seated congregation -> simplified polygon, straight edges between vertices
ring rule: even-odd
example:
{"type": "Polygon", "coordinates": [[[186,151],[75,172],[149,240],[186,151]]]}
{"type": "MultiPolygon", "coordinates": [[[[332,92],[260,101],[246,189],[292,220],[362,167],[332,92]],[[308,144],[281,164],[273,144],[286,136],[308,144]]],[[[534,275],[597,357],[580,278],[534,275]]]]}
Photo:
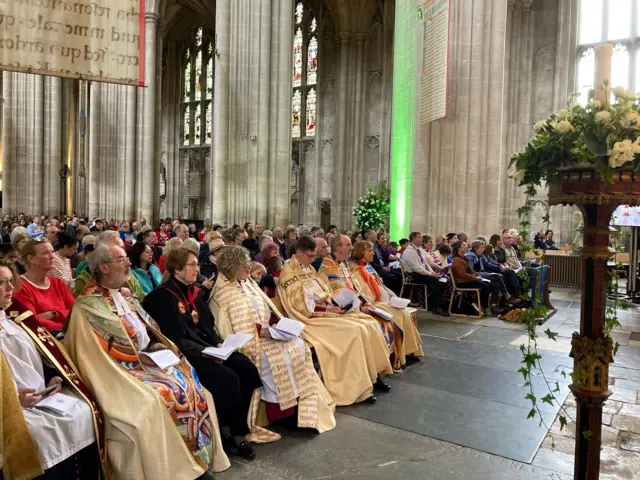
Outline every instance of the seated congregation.
{"type": "Polygon", "coordinates": [[[466,233],[442,235],[435,246],[432,238],[414,231],[397,245],[382,231],[338,232],[337,228],[275,227],[270,230],[249,223],[229,229],[208,225],[202,230],[167,218],[155,231],[143,220],[120,223],[74,218],[65,220],[23,217],[4,224],[7,239],[0,250],[0,384],[4,408],[0,424],[0,451],[4,458],[3,472],[10,478],[82,479],[95,478],[140,479],[145,478],[206,479],[230,467],[228,454],[251,460],[257,455],[253,445],[279,440],[271,425],[325,432],[336,427],[335,407],[377,401],[376,392],[391,391],[384,379],[418,361],[424,352],[413,313],[403,296],[409,284],[426,286],[426,298],[416,300],[437,315],[449,316],[456,288],[478,291],[477,308],[482,314],[496,314],[520,304],[529,277],[536,272],[523,266],[514,230],[469,242],[466,233]],[[243,341],[219,356],[213,355],[241,337],[243,341]]]}

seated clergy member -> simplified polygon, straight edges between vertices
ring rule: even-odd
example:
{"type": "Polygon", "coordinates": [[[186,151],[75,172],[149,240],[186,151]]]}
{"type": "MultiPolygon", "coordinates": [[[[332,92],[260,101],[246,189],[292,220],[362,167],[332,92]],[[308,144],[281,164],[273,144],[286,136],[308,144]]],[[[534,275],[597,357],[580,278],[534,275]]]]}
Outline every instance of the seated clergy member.
{"type": "Polygon", "coordinates": [[[3,259],[0,263],[0,336],[0,400],[3,406],[0,413],[4,418],[0,423],[0,450],[3,454],[5,462],[1,471],[9,474],[3,478],[34,478],[43,473],[45,479],[71,479],[94,480],[98,477],[101,466],[106,467],[105,434],[103,418],[91,393],[82,381],[76,368],[67,358],[62,347],[37,321],[33,313],[17,300],[12,300],[14,275],[12,264],[3,259]],[[41,402],[52,401],[57,398],[65,399],[71,403],[70,408],[65,414],[46,407],[41,402]],[[35,395],[45,389],[45,385],[56,388],[51,392],[35,395]]]}
{"type": "MultiPolygon", "coordinates": [[[[117,231],[103,231],[98,237],[95,244],[95,248],[104,245],[110,248],[112,246],[116,246],[124,248],[124,244],[117,231]]],[[[83,265],[81,263],[76,271],[77,274],[79,269],[82,271],[77,276],[75,284],[74,296],[77,298],[82,292],[86,284],[92,281],[92,273],[88,268],[88,264],[83,265]]],[[[131,275],[124,286],[132,291],[139,301],[143,299],[145,294],[140,284],[135,276],[131,275]]]]}
{"type": "Polygon", "coordinates": [[[263,443],[278,440],[280,436],[254,424],[259,405],[261,381],[259,372],[249,358],[236,351],[225,361],[221,362],[202,353],[205,348],[224,343],[214,325],[215,321],[207,304],[212,279],[204,283],[202,290],[194,285],[199,273],[197,255],[188,249],[180,247],[171,251],[166,257],[164,282],[144,299],[144,307],[158,323],[163,333],[174,342],[195,368],[203,385],[213,396],[227,451],[247,459],[255,459],[255,452],[249,442],[263,443]]]}
{"type": "MultiPolygon", "coordinates": [[[[259,396],[265,403],[267,419],[272,422],[297,413],[297,426],[304,428],[312,428],[321,433],[333,429],[335,425],[334,411],[335,404],[314,369],[310,350],[301,337],[290,340],[273,340],[268,327],[277,324],[282,315],[275,305],[249,276],[252,263],[246,249],[238,246],[224,248],[218,257],[219,275],[208,303],[215,318],[216,326],[222,337],[235,333],[248,333],[254,337],[241,350],[254,363],[260,372],[263,386],[259,396]]],[[[263,264],[255,263],[261,268],[263,264]]]]}
{"type": "Polygon", "coordinates": [[[417,328],[413,323],[407,310],[391,307],[387,305],[390,299],[396,296],[390,289],[385,286],[382,280],[373,268],[370,263],[373,258],[373,245],[367,241],[360,241],[355,244],[352,254],[353,261],[349,265],[354,281],[358,283],[361,293],[378,308],[392,314],[396,323],[400,326],[404,334],[400,355],[395,360],[394,368],[398,369],[406,363],[406,355],[424,356],[422,344],[417,328]]]}
{"type": "Polygon", "coordinates": [[[319,362],[323,380],[329,392],[338,405],[347,405],[366,400],[374,403],[377,399],[372,395],[373,385],[379,373],[392,373],[384,340],[379,339],[380,329],[375,324],[373,329],[361,322],[357,315],[347,314],[334,304],[330,291],[319,278],[311,263],[316,254],[316,244],[314,239],[304,235],[297,241],[295,254],[285,264],[276,290],[289,317],[305,323],[305,328],[302,333],[302,338],[314,347],[319,362]],[[383,346],[383,353],[374,354],[372,336],[383,346]]]}
{"type": "Polygon", "coordinates": [[[213,477],[209,469],[220,471],[229,467],[229,462],[222,449],[214,405],[210,395],[201,385],[193,368],[172,342],[163,335],[155,323],[144,311],[129,289],[123,287],[130,275],[129,261],[122,247],[102,245],[89,255],[88,260],[94,279],[89,282],[73,307],[65,336],[65,345],[81,374],[101,406],[106,418],[106,434],[109,447],[108,458],[116,479],[204,479],[213,477]],[[145,353],[162,351],[178,363],[165,369],[156,365],[145,353]]]}
{"type": "MultiPolygon", "coordinates": [[[[318,272],[319,277],[330,290],[334,297],[345,288],[357,294],[359,298],[356,303],[360,302],[359,306],[354,303],[353,311],[362,313],[362,321],[368,324],[378,324],[377,330],[384,340],[386,356],[391,358],[392,363],[398,362],[398,369],[401,355],[404,333],[399,325],[392,321],[388,321],[382,318],[371,316],[372,301],[362,295],[359,283],[353,279],[349,271],[347,262],[350,256],[352,248],[349,236],[338,234],[332,239],[331,254],[324,258],[318,272]]],[[[389,387],[380,378],[375,386],[388,392],[389,387]]]]}
{"type": "Polygon", "coordinates": [[[423,241],[423,236],[418,232],[411,232],[409,238],[410,242],[401,258],[402,264],[406,272],[411,274],[412,282],[427,285],[428,299],[428,303],[430,308],[435,314],[443,316],[450,316],[443,308],[445,301],[442,294],[442,287],[439,280],[441,276],[435,273],[424,257],[421,248],[423,241]]]}

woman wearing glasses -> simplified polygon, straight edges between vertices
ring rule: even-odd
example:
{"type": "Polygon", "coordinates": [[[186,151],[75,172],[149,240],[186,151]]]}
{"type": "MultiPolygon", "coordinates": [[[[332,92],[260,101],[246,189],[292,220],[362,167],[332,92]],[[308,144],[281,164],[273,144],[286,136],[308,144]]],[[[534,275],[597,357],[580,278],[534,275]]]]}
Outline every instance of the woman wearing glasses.
{"type": "Polygon", "coordinates": [[[207,301],[213,282],[213,277],[203,283],[203,289],[194,286],[199,274],[198,258],[190,249],[178,248],[167,253],[163,283],[146,296],[143,303],[144,310],[158,323],[163,334],[173,341],[195,369],[201,382],[213,396],[226,452],[251,460],[255,458],[255,452],[247,441],[267,442],[279,439],[277,435],[263,429],[250,430],[247,421],[254,391],[262,386],[258,370],[245,355],[235,352],[226,360],[221,362],[202,353],[205,348],[220,346],[223,342],[214,325],[214,319],[207,305],[207,301]]]}
{"type": "Polygon", "coordinates": [[[26,308],[34,313],[40,325],[44,326],[47,330],[55,334],[59,333],[62,329],[63,324],[75,300],[65,281],[49,275],[54,267],[53,248],[47,239],[42,237],[28,240],[22,249],[22,258],[27,270],[21,277],[21,286],[16,297],[26,308]]]}

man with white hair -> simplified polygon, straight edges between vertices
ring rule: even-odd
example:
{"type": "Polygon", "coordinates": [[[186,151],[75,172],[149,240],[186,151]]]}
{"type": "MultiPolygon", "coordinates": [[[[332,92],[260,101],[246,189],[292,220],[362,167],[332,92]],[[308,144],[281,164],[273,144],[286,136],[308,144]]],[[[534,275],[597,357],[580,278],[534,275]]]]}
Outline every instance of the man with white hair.
{"type": "Polygon", "coordinates": [[[74,305],[66,328],[65,345],[83,378],[101,406],[105,417],[109,464],[113,467],[115,478],[136,480],[142,478],[213,479],[212,470],[218,471],[228,468],[229,462],[222,449],[213,400],[198,380],[194,369],[173,343],[162,334],[155,323],[146,313],[126,285],[130,278],[130,262],[123,248],[114,244],[102,244],[87,257],[93,276],[74,305]]]}
{"type": "Polygon", "coordinates": [[[325,257],[328,257],[331,253],[331,249],[328,244],[326,240],[322,237],[317,237],[315,238],[317,249],[317,258],[312,262],[312,266],[314,267],[316,271],[319,271],[323,261],[325,257]]]}
{"type": "Polygon", "coordinates": [[[189,239],[189,228],[184,224],[178,224],[174,229],[175,236],[179,238],[183,241],[185,241],[188,237],[189,239]]]}
{"type": "MultiPolygon", "coordinates": [[[[96,251],[99,247],[104,246],[110,247],[115,246],[123,248],[124,244],[118,232],[112,230],[108,230],[98,234],[95,244],[96,251]]],[[[83,290],[90,280],[92,273],[86,260],[77,267],[82,272],[76,276],[75,288],[73,293],[76,298],[82,294],[83,290]]],[[[126,282],[126,287],[133,291],[139,301],[142,301],[144,297],[144,292],[140,284],[135,276],[130,276],[126,282]]]]}

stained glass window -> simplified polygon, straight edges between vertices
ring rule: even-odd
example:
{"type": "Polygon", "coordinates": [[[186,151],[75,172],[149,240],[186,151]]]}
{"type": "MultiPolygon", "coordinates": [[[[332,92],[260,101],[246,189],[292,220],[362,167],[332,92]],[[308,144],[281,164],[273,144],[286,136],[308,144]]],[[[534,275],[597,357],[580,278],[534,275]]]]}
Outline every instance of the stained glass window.
{"type": "Polygon", "coordinates": [[[195,72],[195,100],[200,100],[202,92],[202,51],[200,50],[197,54],[195,62],[196,67],[195,72]]]}
{"type": "Polygon", "coordinates": [[[580,93],[579,102],[586,105],[589,89],[593,87],[595,67],[593,47],[601,43],[610,42],[614,44],[614,49],[611,68],[611,87],[621,86],[630,90],[635,93],[640,92],[640,0],[581,0],[580,4],[578,37],[579,43],[577,54],[578,59],[577,86],[580,93]]]}
{"type": "Polygon", "coordinates": [[[295,14],[295,24],[298,25],[302,23],[303,22],[304,12],[304,7],[302,3],[303,2],[301,2],[296,5],[295,14]]]}
{"type": "Polygon", "coordinates": [[[183,121],[183,131],[184,145],[189,145],[191,137],[190,132],[190,115],[191,113],[188,107],[184,110],[183,121]]]}
{"type": "Polygon", "coordinates": [[[298,2],[295,7],[294,22],[293,52],[292,103],[292,138],[297,140],[303,137],[315,136],[317,120],[317,100],[318,64],[319,45],[318,24],[313,12],[302,2],[298,2]]]}
{"type": "Polygon", "coordinates": [[[303,59],[302,50],[303,40],[302,29],[298,28],[295,35],[294,39],[293,60],[293,86],[296,87],[301,85],[302,81],[302,69],[303,59]]]}
{"type": "Polygon", "coordinates": [[[315,85],[317,80],[317,58],[318,44],[317,37],[313,36],[310,41],[308,45],[307,75],[307,84],[311,85],[315,85]]]}
{"type": "Polygon", "coordinates": [[[194,29],[186,41],[183,63],[182,89],[183,93],[182,106],[182,146],[192,148],[212,144],[212,102],[214,78],[214,64],[215,58],[214,53],[213,36],[205,29],[200,27],[194,29]]]}
{"type": "Polygon", "coordinates": [[[298,89],[294,91],[292,103],[292,135],[295,139],[300,137],[300,120],[302,99],[301,95],[301,91],[298,89]]]}
{"type": "Polygon", "coordinates": [[[207,63],[206,76],[206,95],[210,98],[213,91],[213,59],[209,59],[207,63]]]}
{"type": "Polygon", "coordinates": [[[197,104],[195,108],[194,119],[194,136],[195,144],[200,144],[201,134],[201,104],[197,104]]]}
{"type": "Polygon", "coordinates": [[[306,136],[315,136],[316,116],[316,90],[312,87],[308,92],[307,96],[306,107],[306,136]]]}
{"type": "Polygon", "coordinates": [[[211,102],[207,104],[206,109],[206,141],[205,143],[209,144],[211,143],[212,135],[212,104],[211,102]]]}

